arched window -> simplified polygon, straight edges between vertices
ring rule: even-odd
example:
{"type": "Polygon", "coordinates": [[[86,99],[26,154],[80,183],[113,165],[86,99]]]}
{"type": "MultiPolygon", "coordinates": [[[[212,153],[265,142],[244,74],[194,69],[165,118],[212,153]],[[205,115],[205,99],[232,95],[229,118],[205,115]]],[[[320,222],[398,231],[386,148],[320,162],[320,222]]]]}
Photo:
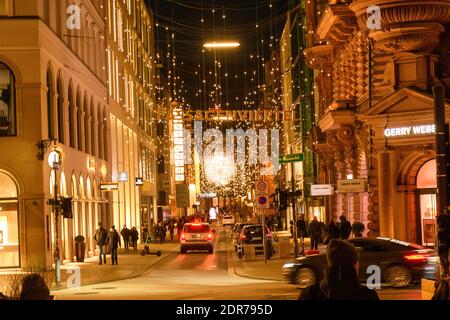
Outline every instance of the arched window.
{"type": "Polygon", "coordinates": [[[58,140],[60,143],[64,143],[65,141],[64,118],[64,100],[62,82],[62,81],[59,75],[58,77],[57,84],[57,105],[58,127],[58,140]]]}
{"type": "Polygon", "coordinates": [[[90,119],[89,121],[90,113],[87,97],[85,92],[83,107],[84,113],[84,142],[85,147],[84,151],[89,154],[91,153],[90,140],[89,136],[90,126],[90,119]]]}
{"type": "Polygon", "coordinates": [[[76,109],[74,102],[73,95],[72,83],[70,83],[68,91],[68,96],[69,110],[68,114],[69,124],[70,146],[70,147],[75,148],[75,138],[76,132],[74,118],[75,109],[76,109]]]}
{"type": "Polygon", "coordinates": [[[91,154],[94,156],[98,155],[97,154],[96,149],[97,151],[96,144],[96,117],[95,112],[93,99],[91,99],[90,108],[90,113],[91,133],[91,154]]]}
{"type": "Polygon", "coordinates": [[[18,267],[20,266],[19,255],[19,240],[18,201],[18,190],[16,184],[10,176],[4,172],[0,171],[0,246],[3,250],[0,250],[0,268],[7,268],[18,267]]]}
{"type": "Polygon", "coordinates": [[[0,62],[0,136],[16,136],[16,116],[15,93],[15,80],[13,72],[4,64],[0,62]]]}
{"type": "Polygon", "coordinates": [[[54,94],[53,77],[50,67],[47,72],[47,77],[46,82],[47,80],[47,116],[48,132],[48,136],[51,140],[56,138],[55,129],[55,123],[54,118],[55,120],[54,99],[54,94]]]}
{"type": "Polygon", "coordinates": [[[98,154],[100,159],[104,159],[103,136],[103,113],[101,109],[100,105],[98,105],[98,149],[98,154]]]}
{"type": "Polygon", "coordinates": [[[103,156],[104,156],[103,158],[104,160],[108,160],[108,136],[107,127],[108,129],[107,120],[107,115],[106,110],[104,107],[103,114],[103,119],[102,117],[103,125],[103,149],[104,147],[103,156]]]}
{"type": "Polygon", "coordinates": [[[83,115],[82,104],[81,99],[80,90],[78,87],[77,92],[76,102],[77,108],[77,146],[78,150],[82,151],[83,149],[83,115]]]}

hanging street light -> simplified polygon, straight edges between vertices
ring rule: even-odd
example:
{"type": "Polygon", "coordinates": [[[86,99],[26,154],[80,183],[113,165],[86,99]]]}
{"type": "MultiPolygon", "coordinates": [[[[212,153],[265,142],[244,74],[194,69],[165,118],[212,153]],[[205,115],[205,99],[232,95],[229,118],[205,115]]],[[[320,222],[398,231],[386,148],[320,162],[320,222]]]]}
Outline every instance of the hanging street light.
{"type": "Polygon", "coordinates": [[[231,41],[225,41],[223,42],[208,42],[204,44],[204,47],[210,49],[221,49],[236,48],[240,46],[240,44],[239,42],[231,41]]]}

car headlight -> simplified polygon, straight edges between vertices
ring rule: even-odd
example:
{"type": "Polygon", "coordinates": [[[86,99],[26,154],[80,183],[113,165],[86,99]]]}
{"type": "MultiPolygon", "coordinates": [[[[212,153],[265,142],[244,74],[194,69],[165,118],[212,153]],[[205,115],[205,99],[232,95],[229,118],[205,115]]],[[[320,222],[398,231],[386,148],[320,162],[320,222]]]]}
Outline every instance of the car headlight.
{"type": "Polygon", "coordinates": [[[283,269],[292,269],[295,265],[295,263],[287,263],[283,265],[282,268],[283,269]]]}

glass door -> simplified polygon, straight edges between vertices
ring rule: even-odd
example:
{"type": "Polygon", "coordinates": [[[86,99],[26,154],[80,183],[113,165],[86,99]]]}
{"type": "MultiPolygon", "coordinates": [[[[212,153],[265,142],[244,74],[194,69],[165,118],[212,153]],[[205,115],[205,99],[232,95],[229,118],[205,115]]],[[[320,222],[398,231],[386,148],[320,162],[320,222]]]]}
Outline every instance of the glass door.
{"type": "Polygon", "coordinates": [[[433,246],[436,238],[436,194],[432,193],[420,193],[420,209],[422,240],[422,246],[433,246]]]}

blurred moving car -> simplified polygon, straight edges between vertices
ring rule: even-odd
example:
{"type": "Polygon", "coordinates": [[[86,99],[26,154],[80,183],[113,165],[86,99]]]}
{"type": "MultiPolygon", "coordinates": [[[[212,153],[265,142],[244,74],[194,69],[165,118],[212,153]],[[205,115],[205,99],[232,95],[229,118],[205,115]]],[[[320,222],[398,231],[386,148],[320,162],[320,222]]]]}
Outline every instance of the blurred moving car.
{"type": "Polygon", "coordinates": [[[235,224],[235,219],[233,215],[229,214],[225,215],[224,214],[222,221],[222,226],[226,226],[229,225],[234,226],[235,224]]]}
{"type": "MultiPolygon", "coordinates": [[[[263,245],[263,229],[261,224],[246,224],[242,229],[238,239],[237,244],[236,243],[239,258],[242,258],[244,251],[244,245],[249,244],[263,245]]],[[[265,226],[265,237],[270,243],[272,239],[272,234],[267,226],[265,226]]]]}
{"type": "Polygon", "coordinates": [[[214,231],[210,227],[209,223],[185,223],[184,227],[180,236],[180,253],[184,254],[189,250],[207,250],[209,254],[213,253],[213,249],[214,231]]]}
{"type": "MultiPolygon", "coordinates": [[[[368,277],[375,273],[371,270],[367,268],[370,266],[379,266],[381,273],[381,284],[393,287],[404,287],[413,282],[419,282],[423,277],[434,279],[438,265],[438,258],[435,252],[418,245],[394,239],[378,237],[379,238],[357,238],[351,239],[348,241],[357,247],[360,253],[360,262],[359,277],[361,282],[366,282],[368,277]]],[[[285,264],[282,268],[282,272],[287,281],[297,285],[301,288],[305,288],[322,280],[324,271],[327,266],[326,254],[317,254],[298,258],[294,262],[285,264]]]]}

